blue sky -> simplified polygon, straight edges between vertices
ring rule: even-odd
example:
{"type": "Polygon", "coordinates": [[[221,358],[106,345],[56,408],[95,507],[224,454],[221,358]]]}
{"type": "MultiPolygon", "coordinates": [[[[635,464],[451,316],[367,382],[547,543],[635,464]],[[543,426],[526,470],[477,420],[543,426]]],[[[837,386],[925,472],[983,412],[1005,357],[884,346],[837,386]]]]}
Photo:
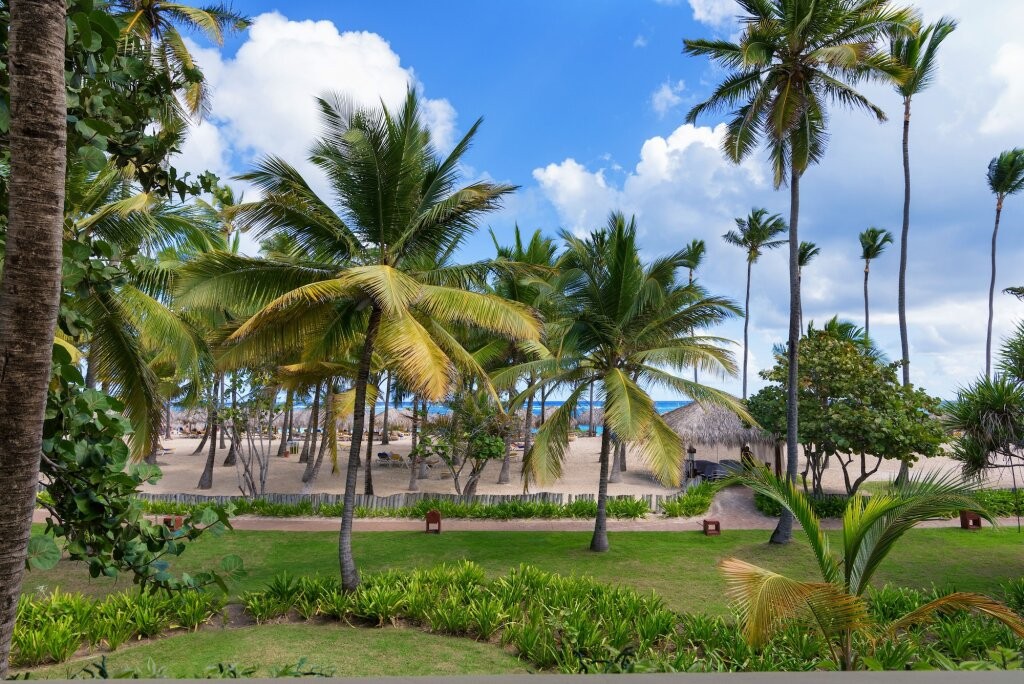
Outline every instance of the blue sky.
{"type": "MultiPolygon", "coordinates": [[[[187,142],[179,165],[231,176],[261,154],[278,153],[303,168],[303,152],[317,130],[311,97],[327,89],[343,90],[362,103],[396,102],[409,82],[425,97],[428,121],[442,145],[449,144],[480,115],[486,120],[466,161],[466,176],[514,183],[523,189],[486,223],[502,237],[516,221],[524,228],[587,230],[600,224],[612,208],[637,214],[649,257],[675,249],[696,236],[707,240],[710,255],[702,279],[712,291],[739,299],[743,294],[744,255],[719,237],[755,205],[786,215],[787,194],[773,191],[762,155],[739,168],[727,164],[716,149],[721,133],[716,118],[683,126],[685,113],[720,77],[706,62],[681,55],[682,37],[727,36],[735,32],[733,0],[531,0],[502,4],[450,0],[443,3],[378,0],[374,2],[236,2],[235,7],[255,18],[254,26],[219,49],[201,44],[195,50],[213,88],[213,112],[187,142]]],[[[927,18],[957,16],[962,25],[944,46],[937,84],[915,101],[913,125],[914,197],[909,289],[913,380],[944,398],[983,369],[984,327],[993,203],[984,182],[985,164],[1000,150],[1024,145],[1024,82],[1024,43],[1014,29],[1024,23],[1024,4],[1016,0],[920,0],[927,18]]],[[[805,176],[801,238],[818,242],[824,253],[804,274],[806,317],[820,321],[835,314],[861,322],[863,309],[857,233],[872,224],[898,232],[902,197],[898,97],[885,87],[869,86],[865,90],[897,120],[884,125],[838,111],[832,118],[833,139],[825,162],[805,176]]],[[[768,253],[755,267],[751,330],[751,385],[761,385],[754,371],[770,362],[771,345],[784,339],[787,307],[785,253],[768,253]]],[[[894,247],[872,267],[872,330],[892,358],[900,350],[895,310],[897,251],[894,247]]],[[[1024,284],[1016,272],[1023,253],[1024,199],[1009,200],[1001,233],[998,288],[1024,284]]],[[[1006,334],[1024,314],[1024,306],[1004,295],[997,297],[996,337],[1006,334]]],[[[484,230],[465,247],[466,259],[489,255],[490,239],[484,230]]],[[[740,340],[740,320],[716,332],[740,340]]],[[[716,379],[714,384],[738,392],[737,379],[716,379]]]]}

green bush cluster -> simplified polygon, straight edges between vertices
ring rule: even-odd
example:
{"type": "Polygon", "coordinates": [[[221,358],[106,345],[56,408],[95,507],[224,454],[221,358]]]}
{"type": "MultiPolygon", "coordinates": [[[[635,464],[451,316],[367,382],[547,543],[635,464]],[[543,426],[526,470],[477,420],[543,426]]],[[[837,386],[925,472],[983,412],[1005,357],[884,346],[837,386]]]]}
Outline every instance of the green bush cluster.
{"type": "MultiPolygon", "coordinates": [[[[849,497],[842,495],[825,495],[808,497],[814,511],[819,518],[841,518],[849,501],[849,497]]],[[[754,496],[755,507],[763,514],[768,516],[777,517],[781,515],[781,505],[775,500],[756,492],[754,496]]]]}
{"type": "MultiPolygon", "coordinates": [[[[403,518],[422,519],[429,510],[436,509],[446,518],[509,520],[514,519],[562,519],[566,518],[587,519],[596,517],[597,505],[595,500],[578,499],[566,504],[525,501],[509,501],[496,504],[467,503],[442,499],[424,499],[411,506],[396,508],[381,508],[357,507],[355,513],[356,518],[403,518]]],[[[240,499],[232,503],[232,513],[236,515],[256,515],[268,517],[340,517],[344,508],[341,503],[313,505],[310,500],[293,504],[277,503],[259,499],[248,500],[240,499]]],[[[645,500],[630,498],[609,498],[607,505],[608,517],[623,519],[637,519],[646,517],[651,512],[645,500]]],[[[144,501],[146,513],[160,515],[187,515],[193,511],[195,505],[160,501],[144,501]]]]}
{"type": "Polygon", "coordinates": [[[1024,513],[1024,491],[1007,489],[985,489],[978,492],[978,498],[988,511],[998,517],[1009,517],[1024,513]]]}
{"type": "Polygon", "coordinates": [[[135,592],[112,594],[101,600],[57,590],[46,596],[23,595],[19,602],[12,642],[13,650],[12,663],[22,666],[34,666],[50,662],[59,663],[67,660],[86,644],[94,648],[103,647],[110,651],[135,638],[150,638],[170,629],[196,629],[221,611],[225,600],[219,595],[197,590],[188,590],[169,595],[135,592]]]}
{"type": "Polygon", "coordinates": [[[716,491],[715,486],[709,482],[702,482],[690,488],[682,495],[675,499],[662,502],[661,509],[666,517],[694,517],[706,513],[710,506],[716,491]]]}

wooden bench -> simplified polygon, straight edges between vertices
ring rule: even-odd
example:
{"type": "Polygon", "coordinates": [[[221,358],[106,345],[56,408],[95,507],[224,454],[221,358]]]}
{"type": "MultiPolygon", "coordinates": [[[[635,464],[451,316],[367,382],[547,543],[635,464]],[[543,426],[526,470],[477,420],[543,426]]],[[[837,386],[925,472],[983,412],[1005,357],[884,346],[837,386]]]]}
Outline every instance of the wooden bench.
{"type": "Polygon", "coordinates": [[[439,511],[431,509],[433,510],[428,511],[426,515],[426,528],[425,532],[428,533],[441,534],[441,515],[439,511]]]}
{"type": "Polygon", "coordinates": [[[972,511],[962,510],[959,513],[961,529],[976,531],[981,529],[982,525],[982,520],[979,514],[972,511]]]}
{"type": "Polygon", "coordinates": [[[707,536],[718,536],[721,532],[720,520],[710,519],[704,519],[702,522],[703,533],[707,536]]]}

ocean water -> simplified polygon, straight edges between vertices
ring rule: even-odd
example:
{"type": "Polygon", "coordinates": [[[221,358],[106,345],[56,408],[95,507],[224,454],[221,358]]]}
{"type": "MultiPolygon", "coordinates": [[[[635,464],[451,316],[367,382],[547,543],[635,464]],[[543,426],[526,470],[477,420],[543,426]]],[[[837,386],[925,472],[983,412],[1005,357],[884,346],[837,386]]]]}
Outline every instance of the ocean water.
{"type": "MultiPolygon", "coordinates": [[[[692,402],[688,400],[666,400],[664,401],[655,401],[655,407],[660,415],[687,405],[692,402]]],[[[446,406],[439,404],[428,404],[428,413],[434,415],[445,415],[448,411],[446,406]]],[[[577,407],[576,416],[581,417],[586,416],[589,410],[589,401],[580,401],[577,407]]],[[[549,415],[551,410],[560,406],[565,402],[561,400],[547,400],[546,405],[549,415]]],[[[402,402],[399,406],[400,410],[412,411],[412,402],[402,402]]],[[[533,410],[534,416],[540,416],[541,412],[539,400],[535,400],[533,410]]],[[[384,402],[378,401],[376,410],[379,415],[384,409],[384,402]]],[[[594,405],[595,409],[603,407],[603,402],[595,400],[594,405]]],[[[396,406],[392,403],[392,409],[396,406]]]]}

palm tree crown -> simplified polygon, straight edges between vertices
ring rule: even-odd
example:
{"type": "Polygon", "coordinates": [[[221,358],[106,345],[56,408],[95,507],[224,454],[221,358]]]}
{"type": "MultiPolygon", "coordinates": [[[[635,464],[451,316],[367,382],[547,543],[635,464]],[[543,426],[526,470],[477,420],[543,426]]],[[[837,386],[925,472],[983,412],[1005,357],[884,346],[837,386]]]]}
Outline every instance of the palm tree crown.
{"type": "Polygon", "coordinates": [[[1020,192],[1024,187],[1024,149],[1016,148],[1002,153],[990,162],[987,172],[987,182],[996,199],[995,220],[991,243],[991,273],[988,302],[988,315],[985,357],[987,377],[991,377],[991,359],[992,333],[994,317],[994,297],[996,280],[997,252],[997,240],[1004,203],[1006,198],[1020,192]]]}
{"type": "Polygon", "coordinates": [[[756,263],[764,251],[774,249],[787,243],[786,239],[775,239],[787,232],[787,227],[783,218],[779,214],[768,215],[767,209],[759,208],[752,210],[748,217],[735,219],[737,229],[729,231],[722,236],[727,243],[746,249],[748,263],[756,263]]]}
{"type": "Polygon", "coordinates": [[[888,245],[893,244],[893,235],[887,230],[881,229],[874,227],[869,227],[860,233],[859,240],[861,247],[861,259],[868,262],[877,258],[884,253],[888,245]]]}
{"type": "Polygon", "coordinates": [[[909,99],[926,89],[932,84],[937,66],[936,57],[939,46],[957,27],[957,20],[947,17],[943,17],[933,24],[924,25],[917,21],[911,32],[896,37],[891,41],[890,52],[893,58],[907,70],[907,75],[896,84],[896,89],[904,98],[909,99]]]}

